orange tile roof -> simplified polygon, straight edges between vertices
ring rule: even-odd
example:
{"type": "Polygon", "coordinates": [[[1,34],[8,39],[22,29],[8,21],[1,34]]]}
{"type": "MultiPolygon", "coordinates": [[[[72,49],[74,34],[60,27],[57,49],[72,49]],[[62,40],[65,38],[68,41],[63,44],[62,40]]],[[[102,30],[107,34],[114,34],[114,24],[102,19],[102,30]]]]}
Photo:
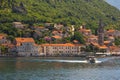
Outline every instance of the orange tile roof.
{"type": "Polygon", "coordinates": [[[81,29],[78,31],[87,32],[91,32],[91,30],[89,29],[81,29]]]}
{"type": "Polygon", "coordinates": [[[111,29],[106,32],[114,32],[116,30],[111,29]]]}
{"type": "Polygon", "coordinates": [[[8,47],[11,48],[15,47],[15,45],[11,44],[9,44],[8,47]]]}
{"type": "Polygon", "coordinates": [[[33,38],[15,38],[16,42],[21,43],[30,42],[34,43],[35,42],[33,38]]]}
{"type": "Polygon", "coordinates": [[[110,49],[115,49],[117,47],[115,46],[110,46],[110,49]]]}
{"type": "Polygon", "coordinates": [[[59,32],[57,31],[52,31],[52,34],[57,34],[59,32]]]}
{"type": "Polygon", "coordinates": [[[111,42],[109,41],[104,41],[104,44],[109,44],[111,42]]]}
{"type": "Polygon", "coordinates": [[[102,46],[98,46],[99,49],[107,49],[108,47],[104,45],[102,46]]]}
{"type": "Polygon", "coordinates": [[[75,44],[68,43],[64,44],[43,44],[40,46],[83,46],[80,44],[75,44]]]}
{"type": "Polygon", "coordinates": [[[95,46],[99,46],[99,44],[94,42],[90,43],[95,46]]]}
{"type": "Polygon", "coordinates": [[[59,36],[55,35],[57,36],[51,36],[56,39],[61,39],[63,37],[59,36]]]}
{"type": "Polygon", "coordinates": [[[15,38],[17,44],[16,45],[16,46],[20,46],[22,42],[23,43],[30,42],[31,43],[35,43],[34,39],[32,38],[15,38]]]}
{"type": "Polygon", "coordinates": [[[1,32],[0,37],[1,40],[2,38],[8,36],[6,34],[2,34],[1,32]]]}
{"type": "Polygon", "coordinates": [[[7,34],[1,33],[0,32],[0,36],[7,36],[7,34]]]}
{"type": "Polygon", "coordinates": [[[77,40],[73,40],[74,43],[78,43],[80,41],[77,40]]]}
{"type": "Polygon", "coordinates": [[[105,45],[101,46],[97,43],[90,43],[92,44],[100,49],[106,49],[109,48],[105,45]]]}
{"type": "Polygon", "coordinates": [[[90,36],[88,37],[90,38],[98,38],[98,36],[92,35],[90,36]]]}
{"type": "Polygon", "coordinates": [[[113,51],[120,51],[120,48],[116,46],[110,46],[110,50],[113,51]]]}

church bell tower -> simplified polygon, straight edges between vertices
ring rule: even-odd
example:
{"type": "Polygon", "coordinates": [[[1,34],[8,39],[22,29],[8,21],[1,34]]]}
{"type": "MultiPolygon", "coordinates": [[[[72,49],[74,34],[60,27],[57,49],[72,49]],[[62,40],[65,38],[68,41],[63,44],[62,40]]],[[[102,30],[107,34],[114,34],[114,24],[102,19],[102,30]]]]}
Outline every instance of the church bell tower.
{"type": "Polygon", "coordinates": [[[98,43],[100,46],[104,45],[104,24],[103,26],[102,20],[99,20],[98,33],[98,43]]]}

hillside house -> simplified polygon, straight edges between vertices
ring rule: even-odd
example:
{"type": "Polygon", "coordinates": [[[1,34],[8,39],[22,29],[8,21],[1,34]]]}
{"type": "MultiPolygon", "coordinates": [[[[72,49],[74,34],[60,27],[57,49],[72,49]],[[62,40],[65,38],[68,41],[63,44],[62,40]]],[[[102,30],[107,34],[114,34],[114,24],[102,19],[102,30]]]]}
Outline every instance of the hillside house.
{"type": "Polygon", "coordinates": [[[59,24],[54,24],[54,28],[58,30],[59,30],[65,27],[63,26],[65,25],[59,24]]]}
{"type": "Polygon", "coordinates": [[[98,43],[98,37],[99,36],[91,35],[87,37],[86,42],[89,43],[98,43]]]}
{"type": "Polygon", "coordinates": [[[0,34],[0,44],[3,44],[1,45],[10,43],[9,39],[8,41],[7,39],[7,35],[5,34],[0,34]]]}
{"type": "Polygon", "coordinates": [[[85,36],[88,36],[92,35],[92,31],[90,29],[86,29],[81,27],[79,30],[79,32],[85,36]]]}
{"type": "Polygon", "coordinates": [[[24,29],[25,27],[25,25],[20,22],[13,22],[13,27],[20,29],[24,29]]]}
{"type": "Polygon", "coordinates": [[[110,30],[105,31],[105,37],[111,37],[109,36],[116,37],[120,37],[120,31],[118,30],[108,29],[110,30]]]}
{"type": "Polygon", "coordinates": [[[37,31],[44,32],[42,31],[46,31],[50,30],[42,26],[34,26],[34,29],[37,31]]]}

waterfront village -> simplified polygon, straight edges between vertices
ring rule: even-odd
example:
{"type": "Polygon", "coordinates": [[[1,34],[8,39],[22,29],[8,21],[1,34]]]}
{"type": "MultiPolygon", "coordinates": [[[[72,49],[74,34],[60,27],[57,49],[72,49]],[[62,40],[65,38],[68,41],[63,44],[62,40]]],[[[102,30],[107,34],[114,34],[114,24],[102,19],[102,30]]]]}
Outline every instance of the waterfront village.
{"type": "MultiPolygon", "coordinates": [[[[77,29],[76,30],[73,24],[71,27],[65,27],[64,25],[60,24],[54,24],[52,28],[51,29],[51,24],[53,23],[45,23],[45,25],[43,26],[33,26],[29,28],[32,30],[34,30],[34,34],[31,34],[35,37],[30,37],[28,33],[27,35],[29,36],[22,37],[14,37],[16,38],[12,41],[11,41],[6,37],[9,35],[2,33],[0,33],[0,55],[3,56],[83,56],[88,54],[101,55],[120,55],[120,46],[115,45],[115,38],[120,38],[120,32],[119,30],[111,29],[105,30],[102,22],[100,20],[99,25],[97,31],[97,35],[93,34],[91,29],[87,29],[84,24],[77,29]],[[81,44],[76,38],[72,41],[71,42],[67,41],[62,43],[59,42],[64,38],[68,37],[72,35],[74,36],[76,31],[80,33],[84,38],[85,44],[81,44]],[[50,29],[51,31],[51,36],[46,36],[45,35],[43,40],[47,43],[37,44],[34,39],[40,36],[41,32],[45,32],[43,31],[49,32],[50,29]]],[[[13,26],[12,27],[23,30],[25,29],[25,25],[21,22],[13,22],[13,26]]]]}

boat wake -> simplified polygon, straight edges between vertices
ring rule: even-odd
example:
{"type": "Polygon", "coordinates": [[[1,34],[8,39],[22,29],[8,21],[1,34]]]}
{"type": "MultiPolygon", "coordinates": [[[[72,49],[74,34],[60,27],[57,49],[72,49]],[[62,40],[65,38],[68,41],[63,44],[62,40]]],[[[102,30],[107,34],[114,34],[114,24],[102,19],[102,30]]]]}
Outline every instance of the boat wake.
{"type": "MultiPolygon", "coordinates": [[[[56,59],[38,59],[32,58],[34,59],[27,58],[23,59],[25,58],[19,58],[17,59],[0,59],[0,63],[1,61],[10,62],[52,62],[65,63],[91,63],[87,60],[70,60],[56,59]]],[[[103,63],[113,59],[117,59],[114,57],[110,58],[99,58],[95,61],[96,65],[97,63],[100,64],[98,63],[103,63]]]]}
{"type": "MultiPolygon", "coordinates": [[[[54,62],[67,63],[91,63],[89,61],[85,60],[43,60],[43,62],[54,62]]],[[[94,63],[101,63],[103,61],[97,61],[94,63]]]]}

